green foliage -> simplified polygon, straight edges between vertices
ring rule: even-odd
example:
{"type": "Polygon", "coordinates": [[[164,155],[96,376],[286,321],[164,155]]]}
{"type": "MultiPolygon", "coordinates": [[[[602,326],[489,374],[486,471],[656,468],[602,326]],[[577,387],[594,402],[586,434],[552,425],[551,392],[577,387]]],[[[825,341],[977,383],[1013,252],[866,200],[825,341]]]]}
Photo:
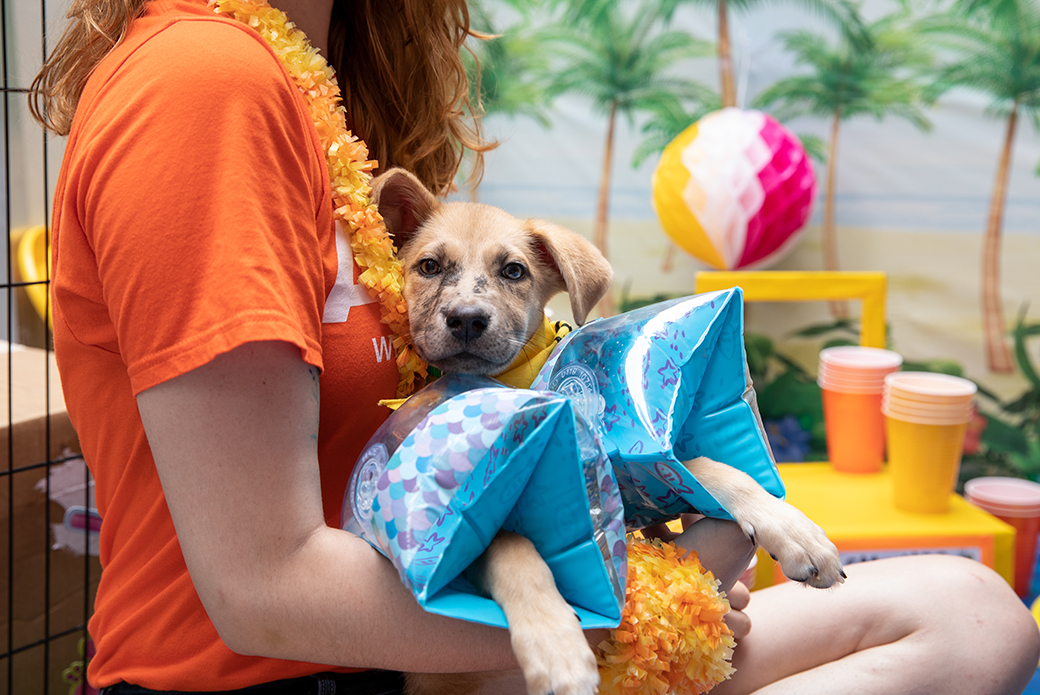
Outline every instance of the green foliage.
{"type": "Polygon", "coordinates": [[[809,442],[811,454],[806,458],[810,460],[826,460],[826,438],[820,389],[815,379],[800,369],[794,368],[787,362],[788,368],[762,387],[756,386],[760,415],[767,420],[780,420],[786,415],[793,415],[798,421],[801,428],[810,434],[809,442]]]}
{"type": "Polygon", "coordinates": [[[812,337],[816,337],[836,332],[847,336],[851,339],[857,339],[859,335],[859,330],[857,324],[850,319],[844,318],[839,318],[832,322],[820,324],[813,324],[792,332],[790,336],[803,338],[812,337]]]}
{"type": "Polygon", "coordinates": [[[508,3],[521,12],[521,20],[507,27],[501,27],[489,11],[485,2],[469,0],[472,29],[489,38],[478,40],[468,40],[462,56],[468,73],[472,104],[478,104],[482,116],[501,114],[511,117],[526,116],[534,119],[544,127],[549,127],[550,123],[547,113],[549,99],[546,90],[549,71],[548,63],[540,46],[540,33],[534,26],[524,3],[508,3]]]}
{"type": "Polygon", "coordinates": [[[661,3],[655,0],[643,0],[630,16],[619,3],[605,3],[577,19],[546,30],[544,34],[545,45],[554,61],[555,78],[548,87],[550,95],[572,93],[587,97],[595,110],[606,115],[618,111],[632,120],[636,112],[670,108],[685,101],[700,102],[713,97],[714,92],[703,84],[667,73],[681,59],[711,54],[711,44],[682,31],[667,29],[667,18],[661,3]]]}
{"type": "Polygon", "coordinates": [[[769,360],[774,351],[774,345],[772,339],[763,334],[745,333],[745,347],[748,369],[753,383],[764,384],[770,367],[769,360]]]}
{"type": "Polygon", "coordinates": [[[827,162],[826,142],[821,137],[811,134],[798,134],[797,136],[809,157],[818,163],[825,165],[827,162]]]}
{"type": "Polygon", "coordinates": [[[981,442],[992,449],[1022,456],[1028,456],[1030,451],[1029,440],[1022,429],[1008,424],[998,418],[986,415],[987,425],[981,436],[981,442]]]}
{"type": "Polygon", "coordinates": [[[926,41],[950,58],[935,68],[929,95],[933,99],[954,88],[965,88],[988,95],[992,99],[988,112],[1005,117],[1016,107],[1032,119],[1035,126],[1040,127],[1040,4],[1033,0],[959,0],[949,12],[931,16],[919,21],[915,27],[926,41]]]}
{"type": "Polygon", "coordinates": [[[718,94],[713,93],[703,97],[701,101],[694,103],[690,109],[678,101],[671,101],[651,107],[652,116],[641,129],[645,137],[637,147],[633,155],[632,166],[637,168],[649,157],[660,153],[673,140],[692,124],[709,113],[721,108],[721,99],[718,94]]]}
{"type": "Polygon", "coordinates": [[[865,26],[862,34],[843,33],[836,44],[813,32],[803,30],[781,33],[785,48],[794,54],[797,64],[809,67],[809,73],[782,79],[761,93],[756,101],[759,108],[775,108],[775,115],[781,120],[807,115],[845,120],[862,115],[871,115],[880,120],[889,115],[905,118],[923,131],[932,127],[923,110],[925,93],[913,74],[930,64],[930,57],[902,26],[907,15],[897,11],[865,26]]]}
{"type": "Polygon", "coordinates": [[[979,452],[966,457],[962,466],[961,481],[982,475],[1004,475],[1030,478],[1036,480],[1040,475],[1040,377],[1030,355],[1030,343],[1040,332],[1040,324],[1027,324],[1022,313],[1014,330],[1015,356],[1019,369],[1030,385],[1019,397],[1006,402],[980,387],[980,394],[991,403],[995,413],[984,413],[985,423],[981,434],[979,452]]]}
{"type": "Polygon", "coordinates": [[[631,282],[626,282],[622,289],[618,307],[618,313],[624,313],[648,306],[654,304],[677,298],[686,295],[677,295],[661,293],[652,296],[634,297],[630,295],[631,282]]]}

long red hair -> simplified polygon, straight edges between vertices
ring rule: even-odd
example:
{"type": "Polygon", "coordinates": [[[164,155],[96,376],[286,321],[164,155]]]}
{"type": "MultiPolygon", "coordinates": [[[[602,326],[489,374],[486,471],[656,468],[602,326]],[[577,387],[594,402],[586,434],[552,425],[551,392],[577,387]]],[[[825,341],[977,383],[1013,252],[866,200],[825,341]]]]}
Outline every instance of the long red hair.
{"type": "MultiPolygon", "coordinates": [[[[432,191],[443,193],[451,190],[465,150],[474,153],[470,177],[480,180],[484,152],[495,146],[483,140],[474,104],[470,104],[467,74],[460,53],[468,36],[473,36],[465,0],[335,0],[329,38],[329,59],[338,76],[348,121],[354,133],[364,139],[383,169],[398,165],[411,171],[432,191]]],[[[82,90],[96,65],[123,39],[133,19],[142,13],[149,0],[74,0],[68,15],[70,22],[33,84],[29,96],[31,113],[43,126],[60,135],[68,135],[82,90]]]]}

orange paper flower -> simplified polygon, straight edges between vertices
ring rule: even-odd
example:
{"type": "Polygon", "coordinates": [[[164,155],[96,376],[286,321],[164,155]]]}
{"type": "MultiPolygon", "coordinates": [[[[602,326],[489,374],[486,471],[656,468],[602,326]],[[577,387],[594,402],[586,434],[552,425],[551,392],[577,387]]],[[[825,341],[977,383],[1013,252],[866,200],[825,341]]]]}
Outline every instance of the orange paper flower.
{"type": "Polygon", "coordinates": [[[613,631],[612,638],[599,645],[598,661],[601,675],[600,692],[604,695],[657,695],[707,692],[735,672],[730,662],[735,644],[732,633],[723,620],[730,605],[718,588],[719,582],[700,565],[696,552],[686,553],[671,543],[630,538],[628,550],[628,575],[625,606],[620,626],[613,631]]]}
{"type": "Polygon", "coordinates": [[[348,130],[340,92],[334,72],[317,50],[312,47],[304,33],[296,28],[280,10],[272,7],[264,0],[209,0],[216,13],[241,21],[256,31],[272,49],[302,93],[324,149],[331,182],[334,218],[348,230],[355,261],[362,270],[358,280],[380,302],[381,319],[393,331],[399,374],[398,396],[409,395],[427,374],[426,365],[411,348],[407,310],[402,295],[403,276],[394,245],[371,198],[371,171],[379,165],[368,157],[367,145],[348,130]]]}

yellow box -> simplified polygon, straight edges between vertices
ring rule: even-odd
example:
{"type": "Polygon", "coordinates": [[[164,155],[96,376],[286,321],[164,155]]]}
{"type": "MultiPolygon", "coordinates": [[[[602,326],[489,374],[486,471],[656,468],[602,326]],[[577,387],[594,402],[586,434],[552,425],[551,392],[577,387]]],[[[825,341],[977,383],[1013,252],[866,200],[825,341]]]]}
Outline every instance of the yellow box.
{"type": "Polygon", "coordinates": [[[862,304],[860,345],[884,349],[886,342],[885,300],[888,278],[884,272],[865,271],[703,271],[697,273],[694,292],[700,293],[738,286],[742,288],[745,302],[772,301],[792,302],[801,301],[858,299],[862,304]]]}
{"type": "MultiPolygon", "coordinates": [[[[957,554],[975,559],[994,569],[1009,582],[1013,582],[1015,533],[1014,528],[954,495],[948,512],[935,514],[904,512],[893,507],[890,474],[886,471],[862,475],[840,473],[833,470],[828,462],[778,465],[787,490],[787,500],[823,528],[839,550],[844,564],[898,555],[933,553],[957,554]]],[[[757,589],[785,579],[773,560],[760,551],[755,584],[757,589]]]]}

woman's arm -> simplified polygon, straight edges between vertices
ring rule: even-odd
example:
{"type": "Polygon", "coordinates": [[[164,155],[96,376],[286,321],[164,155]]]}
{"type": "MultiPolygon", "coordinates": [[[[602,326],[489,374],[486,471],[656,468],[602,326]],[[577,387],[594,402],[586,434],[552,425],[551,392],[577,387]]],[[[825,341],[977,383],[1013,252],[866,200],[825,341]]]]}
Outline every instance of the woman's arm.
{"type": "Polygon", "coordinates": [[[426,614],[402,584],[393,566],[359,537],[324,525],[317,458],[318,371],[301,360],[298,348],[287,343],[267,342],[244,345],[186,374],[142,392],[136,399],[189,572],[204,606],[224,642],[235,652],[338,665],[435,672],[515,668],[507,631],[426,614]]]}

